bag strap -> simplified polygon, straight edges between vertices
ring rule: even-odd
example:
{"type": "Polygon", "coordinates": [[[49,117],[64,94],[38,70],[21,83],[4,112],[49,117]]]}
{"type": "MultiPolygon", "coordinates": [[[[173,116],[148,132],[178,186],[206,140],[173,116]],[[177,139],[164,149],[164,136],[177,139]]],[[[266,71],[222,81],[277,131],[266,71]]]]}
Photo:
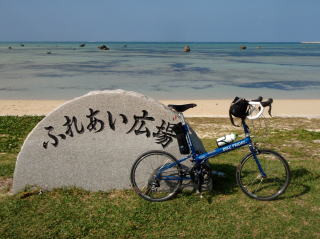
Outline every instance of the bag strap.
{"type": "Polygon", "coordinates": [[[230,106],[229,113],[229,117],[232,124],[233,125],[236,127],[240,127],[240,125],[236,125],[234,122],[233,116],[232,116],[231,112],[231,108],[230,106]]]}
{"type": "Polygon", "coordinates": [[[233,125],[236,127],[240,127],[240,125],[236,125],[234,122],[234,121],[231,111],[232,106],[241,100],[241,98],[237,97],[236,96],[230,106],[229,111],[229,117],[232,124],[233,125]]]}

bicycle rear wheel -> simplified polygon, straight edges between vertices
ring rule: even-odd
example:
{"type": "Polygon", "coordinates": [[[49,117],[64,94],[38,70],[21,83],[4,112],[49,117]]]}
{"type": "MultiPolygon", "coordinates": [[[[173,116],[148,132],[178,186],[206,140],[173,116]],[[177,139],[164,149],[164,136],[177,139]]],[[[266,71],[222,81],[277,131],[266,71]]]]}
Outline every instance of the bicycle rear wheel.
{"type": "Polygon", "coordinates": [[[236,176],[237,182],[241,189],[246,195],[250,197],[258,200],[262,200],[266,201],[275,199],[280,195],[284,193],[288,186],[290,181],[290,171],[289,166],[287,162],[281,155],[276,152],[269,150],[259,150],[257,154],[256,154],[259,161],[266,176],[267,177],[262,176],[252,153],[248,154],[245,158],[243,158],[239,166],[238,165],[236,176]]]}
{"type": "Polygon", "coordinates": [[[132,186],[136,193],[144,199],[150,201],[155,202],[159,202],[171,199],[173,197],[176,195],[182,183],[181,174],[182,176],[182,170],[180,165],[175,158],[175,157],[168,153],[163,151],[149,151],[138,157],[132,167],[131,172],[130,178],[132,186]]]}

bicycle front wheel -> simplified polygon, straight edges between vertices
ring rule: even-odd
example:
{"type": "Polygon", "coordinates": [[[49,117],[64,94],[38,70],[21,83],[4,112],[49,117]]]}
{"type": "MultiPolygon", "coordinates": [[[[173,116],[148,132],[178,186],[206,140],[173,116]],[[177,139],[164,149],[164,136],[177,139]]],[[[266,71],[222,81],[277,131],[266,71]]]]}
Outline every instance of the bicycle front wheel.
{"type": "Polygon", "coordinates": [[[237,182],[241,189],[246,195],[250,197],[258,200],[262,200],[266,201],[275,199],[280,195],[284,193],[288,186],[290,181],[290,171],[289,166],[287,162],[281,155],[276,152],[269,150],[259,150],[256,155],[259,162],[266,176],[263,176],[260,171],[252,153],[248,154],[245,158],[243,158],[239,166],[238,165],[236,176],[237,182]]]}
{"type": "Polygon", "coordinates": [[[163,151],[149,151],[138,157],[132,167],[131,172],[130,178],[132,186],[136,193],[144,199],[154,202],[159,202],[164,201],[170,199],[176,195],[182,183],[181,174],[182,169],[180,165],[175,158],[175,157],[168,153],[163,151]]]}

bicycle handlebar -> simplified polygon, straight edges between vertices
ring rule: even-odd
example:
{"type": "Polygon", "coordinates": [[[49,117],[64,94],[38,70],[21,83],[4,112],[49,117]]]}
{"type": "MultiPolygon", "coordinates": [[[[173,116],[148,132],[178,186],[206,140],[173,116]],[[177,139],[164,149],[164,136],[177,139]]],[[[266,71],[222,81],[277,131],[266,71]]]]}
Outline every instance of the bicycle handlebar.
{"type": "Polygon", "coordinates": [[[257,114],[253,115],[251,115],[253,111],[251,111],[251,113],[249,109],[249,114],[248,114],[247,118],[252,120],[255,119],[259,118],[263,112],[265,107],[269,107],[268,112],[271,117],[271,112],[273,100],[274,99],[270,98],[266,101],[262,102],[263,98],[262,96],[257,97],[259,98],[249,101],[248,100],[248,104],[254,107],[258,105],[259,111],[257,114]]]}
{"type": "Polygon", "coordinates": [[[263,102],[261,102],[261,105],[264,107],[271,106],[272,102],[273,104],[273,99],[271,98],[270,97],[267,101],[263,102]]]}
{"type": "Polygon", "coordinates": [[[256,99],[250,100],[256,102],[260,102],[264,99],[262,98],[264,97],[260,96],[256,99]]]}

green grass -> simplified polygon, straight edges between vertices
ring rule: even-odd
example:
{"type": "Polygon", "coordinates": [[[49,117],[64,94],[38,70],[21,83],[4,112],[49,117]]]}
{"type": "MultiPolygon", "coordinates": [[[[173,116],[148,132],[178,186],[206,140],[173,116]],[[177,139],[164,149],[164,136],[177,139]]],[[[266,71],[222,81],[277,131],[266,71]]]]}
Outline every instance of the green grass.
{"type": "MultiPolygon", "coordinates": [[[[206,193],[203,198],[189,192],[180,193],[177,198],[163,203],[150,203],[139,198],[130,190],[123,190],[93,193],[74,188],[60,189],[40,194],[35,190],[13,196],[7,193],[13,173],[16,157],[25,138],[41,117],[0,117],[0,238],[184,238],[320,238],[320,171],[319,138],[320,120],[294,119],[270,119],[271,123],[268,136],[255,134],[256,138],[267,148],[274,149],[281,152],[288,159],[292,172],[292,181],[286,193],[277,200],[269,202],[263,202],[250,199],[243,194],[236,184],[235,179],[235,170],[240,158],[246,154],[245,150],[234,151],[220,156],[210,161],[214,169],[223,171],[227,174],[226,178],[215,178],[214,190],[212,194],[206,193]]],[[[229,132],[225,130],[230,124],[227,119],[193,118],[189,120],[194,129],[202,136],[212,131],[218,135],[204,137],[203,141],[207,149],[215,148],[215,138],[229,132]]]]}
{"type": "Polygon", "coordinates": [[[19,152],[24,140],[28,134],[34,127],[43,117],[33,117],[29,116],[23,117],[7,116],[5,117],[0,117],[0,177],[12,177],[14,170],[15,163],[17,155],[19,152]]]}

